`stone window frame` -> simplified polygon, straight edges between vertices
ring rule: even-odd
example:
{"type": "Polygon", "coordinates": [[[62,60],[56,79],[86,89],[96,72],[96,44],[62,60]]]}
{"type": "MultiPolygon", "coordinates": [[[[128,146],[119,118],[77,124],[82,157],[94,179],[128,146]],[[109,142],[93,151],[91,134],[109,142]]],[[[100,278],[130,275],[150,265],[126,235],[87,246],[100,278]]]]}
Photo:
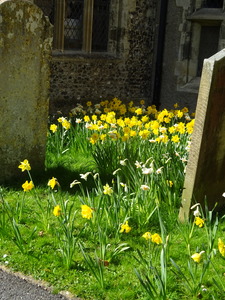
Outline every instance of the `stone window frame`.
{"type": "Polygon", "coordinates": [[[183,40],[185,40],[184,44],[180,48],[180,54],[179,52],[180,59],[177,63],[176,67],[177,81],[177,90],[179,91],[193,93],[198,93],[199,86],[200,82],[200,77],[197,76],[198,59],[200,43],[201,31],[202,26],[220,26],[220,34],[218,44],[218,52],[225,47],[225,14],[224,10],[225,6],[225,0],[224,1],[224,8],[201,8],[201,1],[197,0],[194,12],[187,14],[186,21],[186,33],[183,32],[183,40]]]}
{"type": "MultiPolygon", "coordinates": [[[[70,50],[64,49],[64,30],[65,8],[65,0],[56,0],[55,15],[54,29],[53,44],[53,54],[56,55],[77,55],[75,54],[81,55],[98,54],[102,55],[109,54],[115,55],[120,47],[121,41],[118,34],[116,32],[116,38],[114,35],[112,40],[109,33],[108,37],[108,44],[107,51],[101,52],[92,51],[92,34],[93,18],[94,4],[94,0],[84,0],[84,9],[83,32],[82,49],[80,50],[74,49],[70,50]]],[[[116,2],[113,6],[112,0],[110,1],[109,16],[109,31],[117,32],[117,30],[120,20],[111,18],[110,17],[112,10],[114,15],[120,10],[120,2],[124,1],[116,2]]]]}

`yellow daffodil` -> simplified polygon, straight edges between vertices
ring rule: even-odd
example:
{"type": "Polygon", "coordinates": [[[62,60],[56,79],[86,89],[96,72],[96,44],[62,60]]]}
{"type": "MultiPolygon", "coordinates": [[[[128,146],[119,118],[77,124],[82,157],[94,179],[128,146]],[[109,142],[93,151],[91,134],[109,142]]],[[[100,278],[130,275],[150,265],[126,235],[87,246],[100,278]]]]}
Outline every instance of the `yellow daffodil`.
{"type": "Polygon", "coordinates": [[[60,123],[62,123],[64,119],[63,117],[60,117],[56,120],[60,123]]]}
{"type": "Polygon", "coordinates": [[[103,192],[105,195],[109,195],[110,196],[113,192],[112,186],[111,188],[107,183],[104,187],[103,185],[103,192]]]}
{"type": "Polygon", "coordinates": [[[91,101],[87,101],[86,105],[89,107],[92,106],[92,102],[91,101]]]}
{"type": "Polygon", "coordinates": [[[218,249],[222,256],[225,256],[225,245],[221,239],[219,237],[218,242],[218,249]]]}
{"type": "Polygon", "coordinates": [[[121,226],[120,233],[124,233],[122,232],[129,233],[131,231],[131,227],[128,225],[128,221],[126,221],[124,225],[123,223],[121,226]]]}
{"type": "Polygon", "coordinates": [[[64,129],[69,130],[71,126],[71,123],[65,119],[62,121],[62,125],[64,129]]]}
{"type": "Polygon", "coordinates": [[[167,183],[169,187],[172,187],[173,186],[173,182],[171,180],[167,180],[167,183]]]}
{"type": "Polygon", "coordinates": [[[34,187],[34,185],[32,181],[28,182],[27,180],[22,186],[23,190],[26,192],[32,190],[34,187]]]}
{"type": "Polygon", "coordinates": [[[151,240],[151,233],[150,232],[146,232],[141,236],[147,240],[151,240]]]}
{"type": "Polygon", "coordinates": [[[156,234],[151,235],[151,241],[154,243],[159,244],[157,245],[162,244],[162,240],[159,234],[155,233],[156,234]]]}
{"type": "Polygon", "coordinates": [[[204,220],[201,218],[197,216],[196,218],[195,216],[195,223],[198,227],[202,228],[204,225],[204,220]]]}
{"type": "Polygon", "coordinates": [[[184,107],[181,111],[184,113],[188,113],[189,109],[186,107],[184,107]]]}
{"type": "Polygon", "coordinates": [[[177,116],[178,118],[182,118],[183,116],[183,112],[179,110],[177,112],[177,116]]]}
{"type": "Polygon", "coordinates": [[[180,139],[178,135],[174,135],[173,137],[172,135],[171,141],[175,143],[177,143],[181,140],[180,139]]]}
{"type": "Polygon", "coordinates": [[[173,126],[169,127],[168,131],[169,129],[169,133],[173,134],[176,130],[177,129],[173,126]]]}
{"type": "Polygon", "coordinates": [[[86,122],[90,122],[90,117],[86,115],[85,117],[84,115],[84,121],[86,122]]]}
{"type": "Polygon", "coordinates": [[[83,218],[90,219],[92,218],[93,209],[87,205],[81,205],[81,214],[83,218]]]}
{"type": "Polygon", "coordinates": [[[56,178],[55,177],[51,177],[53,178],[49,180],[47,185],[50,186],[53,190],[57,184],[58,186],[59,184],[56,178]]]}
{"type": "Polygon", "coordinates": [[[137,108],[135,111],[135,112],[137,115],[141,115],[143,113],[142,108],[137,108]]]}
{"type": "Polygon", "coordinates": [[[206,251],[202,251],[199,253],[194,253],[191,257],[196,263],[200,263],[202,256],[202,254],[206,251]]]}
{"type": "Polygon", "coordinates": [[[57,130],[58,126],[55,124],[51,124],[50,127],[50,132],[51,130],[54,134],[57,130]]]}
{"type": "Polygon", "coordinates": [[[179,133],[184,134],[186,129],[185,128],[185,124],[183,122],[179,122],[181,123],[177,124],[176,129],[179,133]]]}
{"type": "Polygon", "coordinates": [[[95,133],[94,132],[90,138],[90,143],[94,145],[98,140],[99,138],[99,134],[95,133]]]}
{"type": "Polygon", "coordinates": [[[56,205],[53,210],[54,217],[55,216],[57,217],[61,215],[61,209],[59,205],[56,205]]]}
{"type": "Polygon", "coordinates": [[[188,134],[192,134],[193,132],[195,120],[193,118],[193,120],[186,124],[186,129],[188,134]]]}
{"type": "Polygon", "coordinates": [[[93,121],[96,121],[97,119],[97,115],[92,115],[92,117],[91,117],[93,121]]]}
{"type": "Polygon", "coordinates": [[[22,170],[23,173],[26,169],[27,171],[31,170],[31,167],[28,160],[26,159],[22,162],[21,163],[18,167],[19,168],[22,170]]]}
{"type": "Polygon", "coordinates": [[[146,130],[141,130],[139,133],[139,137],[140,135],[142,139],[147,139],[150,134],[150,131],[149,131],[145,129],[146,130]]]}
{"type": "Polygon", "coordinates": [[[141,119],[142,122],[144,123],[148,122],[149,118],[147,115],[144,115],[141,119]]]}

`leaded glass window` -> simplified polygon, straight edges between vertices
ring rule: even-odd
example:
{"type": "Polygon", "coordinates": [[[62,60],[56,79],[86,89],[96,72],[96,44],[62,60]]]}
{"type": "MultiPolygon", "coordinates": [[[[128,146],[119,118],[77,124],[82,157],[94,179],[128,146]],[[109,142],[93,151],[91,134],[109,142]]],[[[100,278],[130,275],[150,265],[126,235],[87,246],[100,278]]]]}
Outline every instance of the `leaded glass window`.
{"type": "Polygon", "coordinates": [[[81,50],[82,48],[83,25],[83,21],[84,1],[82,0],[67,0],[66,3],[66,11],[64,23],[64,49],[74,49],[81,50]]]}
{"type": "Polygon", "coordinates": [[[109,18],[109,2],[111,1],[105,0],[96,0],[94,1],[93,20],[92,41],[92,50],[95,51],[106,51],[107,49],[108,36],[109,18]]]}
{"type": "Polygon", "coordinates": [[[109,20],[110,0],[34,0],[35,4],[39,6],[43,11],[45,15],[49,17],[50,22],[54,25],[54,48],[62,51],[67,50],[78,50],[86,52],[92,52],[107,51],[108,42],[109,20]]]}
{"type": "Polygon", "coordinates": [[[203,8],[223,8],[223,0],[203,0],[202,5],[203,8]]]}

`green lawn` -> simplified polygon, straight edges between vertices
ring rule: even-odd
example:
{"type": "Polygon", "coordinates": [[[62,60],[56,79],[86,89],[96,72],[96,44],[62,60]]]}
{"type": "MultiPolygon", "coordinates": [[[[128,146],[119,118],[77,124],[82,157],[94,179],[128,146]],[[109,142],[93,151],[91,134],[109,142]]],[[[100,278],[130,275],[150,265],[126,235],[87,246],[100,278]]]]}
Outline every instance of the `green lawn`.
{"type": "Polygon", "coordinates": [[[0,187],[0,263],[14,271],[19,271],[50,283],[55,293],[66,290],[83,299],[162,299],[166,300],[185,299],[223,299],[225,291],[224,262],[225,250],[224,219],[203,207],[197,206],[190,212],[190,221],[186,224],[182,224],[177,220],[194,121],[186,108],[158,111],[154,106],[145,107],[143,102],[137,107],[131,103],[126,105],[117,99],[96,104],[78,105],[71,113],[69,117],[58,116],[50,119],[46,159],[46,170],[41,176],[34,173],[27,157],[17,165],[21,168],[21,176],[16,183],[0,187]]]}

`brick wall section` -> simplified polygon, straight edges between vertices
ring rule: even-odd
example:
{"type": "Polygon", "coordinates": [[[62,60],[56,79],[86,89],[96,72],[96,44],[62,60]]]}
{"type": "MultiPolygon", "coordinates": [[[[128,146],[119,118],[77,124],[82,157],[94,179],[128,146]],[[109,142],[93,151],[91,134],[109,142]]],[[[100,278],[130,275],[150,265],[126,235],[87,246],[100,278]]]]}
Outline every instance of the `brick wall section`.
{"type": "Polygon", "coordinates": [[[150,103],[151,85],[151,79],[152,59],[156,9],[156,0],[123,0],[112,0],[110,19],[110,23],[109,42],[111,54],[104,55],[96,54],[74,53],[69,55],[61,54],[53,54],[53,58],[51,68],[51,88],[50,111],[54,111],[58,110],[67,111],[75,106],[79,102],[81,103],[90,100],[97,102],[102,99],[110,99],[114,97],[119,97],[122,101],[139,100],[144,99],[150,103]],[[115,20],[119,20],[117,24],[115,20]]]}

